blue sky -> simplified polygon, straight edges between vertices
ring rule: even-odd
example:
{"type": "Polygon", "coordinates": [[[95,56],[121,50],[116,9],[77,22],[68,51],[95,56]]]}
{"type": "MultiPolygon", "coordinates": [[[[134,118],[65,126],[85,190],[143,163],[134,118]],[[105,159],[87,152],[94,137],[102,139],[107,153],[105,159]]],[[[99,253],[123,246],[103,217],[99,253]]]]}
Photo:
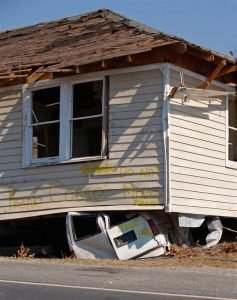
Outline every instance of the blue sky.
{"type": "Polygon", "coordinates": [[[43,21],[47,21],[69,16],[76,15],[100,8],[109,8],[120,13],[157,28],[165,32],[174,34],[205,47],[221,52],[228,53],[231,49],[237,56],[237,0],[103,0],[36,0],[0,0],[0,31],[38,23],[43,21]]]}

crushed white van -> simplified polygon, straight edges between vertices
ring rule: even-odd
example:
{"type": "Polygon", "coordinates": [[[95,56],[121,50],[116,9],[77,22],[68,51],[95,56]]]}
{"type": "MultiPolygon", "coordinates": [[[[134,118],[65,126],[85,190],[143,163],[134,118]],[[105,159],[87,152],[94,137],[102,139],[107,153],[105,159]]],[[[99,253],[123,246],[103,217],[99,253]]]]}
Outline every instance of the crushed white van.
{"type": "Polygon", "coordinates": [[[169,242],[168,235],[162,232],[155,217],[148,214],[133,214],[122,216],[110,216],[106,214],[80,213],[76,212],[68,212],[66,220],[66,228],[69,247],[76,257],[93,259],[100,258],[117,258],[121,260],[124,260],[136,258],[144,258],[160,256],[165,253],[167,247],[169,247],[169,242]]]}

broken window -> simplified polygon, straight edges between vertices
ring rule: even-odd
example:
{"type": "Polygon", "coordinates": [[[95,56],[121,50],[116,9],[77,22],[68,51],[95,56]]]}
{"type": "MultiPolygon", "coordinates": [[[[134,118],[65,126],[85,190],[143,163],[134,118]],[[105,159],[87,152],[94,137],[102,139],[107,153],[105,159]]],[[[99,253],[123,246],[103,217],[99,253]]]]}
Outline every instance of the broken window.
{"type": "Polygon", "coordinates": [[[228,157],[230,161],[237,161],[237,102],[236,98],[232,97],[230,97],[228,101],[229,101],[228,110],[229,117],[228,115],[229,125],[229,134],[228,147],[229,157],[228,157]]]}
{"type": "Polygon", "coordinates": [[[71,120],[72,142],[72,158],[81,157],[100,156],[102,151],[102,147],[103,111],[103,81],[94,81],[92,82],[80,83],[73,86],[73,116],[71,120]]]}
{"type": "Polygon", "coordinates": [[[103,158],[106,147],[105,121],[104,117],[106,108],[104,106],[104,95],[108,95],[108,78],[86,82],[82,82],[74,84],[69,80],[57,86],[31,90],[26,88],[23,92],[24,93],[23,110],[24,114],[23,157],[23,166],[48,164],[49,163],[86,160],[93,160],[103,158]],[[104,92],[105,85],[107,87],[104,92]]]}
{"type": "Polygon", "coordinates": [[[59,154],[59,146],[60,108],[60,87],[55,87],[34,91],[32,94],[32,109],[31,114],[32,136],[32,159],[36,159],[50,157],[57,157],[59,154]]]}

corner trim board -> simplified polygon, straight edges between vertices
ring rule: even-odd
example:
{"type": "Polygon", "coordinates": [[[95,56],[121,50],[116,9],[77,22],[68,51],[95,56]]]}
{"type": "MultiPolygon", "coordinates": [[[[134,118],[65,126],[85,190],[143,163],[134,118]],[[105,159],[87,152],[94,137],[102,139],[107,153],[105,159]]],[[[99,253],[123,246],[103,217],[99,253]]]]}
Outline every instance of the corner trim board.
{"type": "Polygon", "coordinates": [[[169,101],[170,87],[171,89],[170,82],[170,66],[169,64],[165,64],[161,70],[163,74],[163,88],[164,92],[163,97],[162,121],[163,132],[164,154],[164,187],[165,211],[167,212],[171,212],[171,207],[170,188],[169,171],[170,167],[169,156],[169,138],[170,134],[169,123],[169,101]]]}

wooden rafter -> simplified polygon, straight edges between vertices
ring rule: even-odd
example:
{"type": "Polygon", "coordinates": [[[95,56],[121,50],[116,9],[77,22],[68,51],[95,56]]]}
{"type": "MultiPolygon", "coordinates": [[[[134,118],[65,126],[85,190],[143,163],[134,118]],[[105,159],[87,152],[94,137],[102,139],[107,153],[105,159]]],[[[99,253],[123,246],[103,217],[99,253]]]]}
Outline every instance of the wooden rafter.
{"type": "Polygon", "coordinates": [[[44,71],[44,67],[42,66],[40,67],[35,71],[27,77],[26,81],[28,84],[32,84],[38,80],[46,74],[47,72],[44,71]]]}
{"type": "Polygon", "coordinates": [[[200,85],[197,87],[204,89],[208,88],[212,81],[216,79],[219,75],[220,73],[226,65],[227,63],[225,59],[222,60],[218,63],[214,69],[209,75],[207,79],[200,85]]]}
{"type": "Polygon", "coordinates": [[[128,55],[127,57],[127,61],[130,63],[134,62],[133,61],[133,59],[132,55],[128,55]]]}
{"type": "Polygon", "coordinates": [[[60,69],[52,69],[51,72],[56,73],[74,73],[75,71],[75,69],[73,68],[64,68],[60,69]]]}
{"type": "Polygon", "coordinates": [[[231,66],[227,66],[224,68],[222,70],[219,74],[218,77],[219,77],[235,72],[237,72],[237,65],[233,65],[231,66]]]}
{"type": "Polygon", "coordinates": [[[11,76],[11,78],[14,74],[14,76],[16,75],[20,75],[27,76],[28,73],[32,71],[32,69],[24,69],[22,70],[10,70],[7,72],[0,72],[0,76],[8,76],[6,77],[11,76]]]}
{"type": "Polygon", "coordinates": [[[108,63],[104,60],[102,60],[101,63],[102,68],[106,68],[107,64],[108,63]]]}
{"type": "MultiPolygon", "coordinates": [[[[146,49],[148,50],[163,51],[171,51],[179,54],[183,54],[186,53],[188,48],[186,43],[182,42],[177,42],[172,41],[174,42],[167,42],[157,46],[150,48],[152,49],[146,49]]],[[[145,52],[147,51],[142,51],[145,52]]],[[[134,54],[136,54],[135,52],[134,54]]]]}
{"type": "Polygon", "coordinates": [[[215,56],[211,53],[204,51],[201,49],[199,49],[192,47],[189,46],[188,49],[188,53],[191,55],[200,59],[202,59],[208,62],[214,62],[215,58],[215,56]]]}
{"type": "Polygon", "coordinates": [[[12,73],[8,75],[0,75],[0,80],[9,80],[19,78],[24,78],[28,75],[19,75],[12,73]]]}
{"type": "Polygon", "coordinates": [[[178,42],[179,43],[175,43],[171,45],[168,45],[167,48],[168,49],[177,53],[182,54],[186,53],[188,48],[186,43],[178,42]]]}
{"type": "Polygon", "coordinates": [[[78,66],[76,66],[75,70],[76,74],[79,74],[80,72],[80,67],[78,66]]]}

